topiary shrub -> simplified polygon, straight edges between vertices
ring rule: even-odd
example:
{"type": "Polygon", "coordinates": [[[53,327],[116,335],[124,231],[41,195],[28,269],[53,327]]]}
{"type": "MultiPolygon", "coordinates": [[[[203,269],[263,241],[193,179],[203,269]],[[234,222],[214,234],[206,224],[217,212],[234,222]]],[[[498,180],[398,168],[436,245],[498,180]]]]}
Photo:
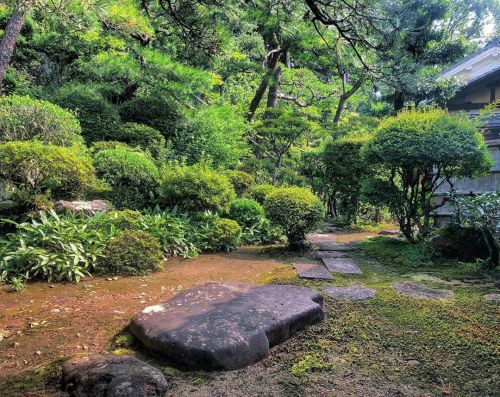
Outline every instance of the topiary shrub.
{"type": "Polygon", "coordinates": [[[121,149],[112,149],[108,150],[104,150],[96,154],[94,160],[97,175],[108,183],[112,189],[106,196],[118,209],[130,208],[131,209],[138,209],[145,208],[153,204],[154,194],[158,186],[159,174],[158,170],[154,163],[144,154],[121,149]]]}
{"type": "Polygon", "coordinates": [[[68,147],[82,144],[81,128],[77,119],[73,114],[63,109],[56,105],[46,101],[41,101],[25,96],[12,95],[8,96],[0,97],[0,142],[19,141],[27,141],[36,139],[46,144],[52,144],[60,146],[68,147]]]}
{"type": "Polygon", "coordinates": [[[166,141],[161,132],[155,129],[142,124],[132,123],[125,123],[121,128],[117,135],[116,139],[126,143],[132,147],[139,147],[144,150],[149,152],[155,159],[159,159],[165,156],[166,151],[165,146],[166,141]]]}
{"type": "Polygon", "coordinates": [[[229,218],[234,220],[243,227],[251,227],[257,224],[262,221],[265,216],[264,210],[260,204],[256,201],[251,199],[243,198],[238,198],[230,204],[229,214],[229,218]]]}
{"type": "Polygon", "coordinates": [[[261,204],[263,204],[268,194],[272,192],[276,189],[276,187],[271,185],[256,185],[251,188],[251,189],[249,193],[249,197],[250,197],[261,204]]]}
{"type": "Polygon", "coordinates": [[[134,275],[144,275],[161,268],[161,264],[163,257],[159,240],[153,236],[143,231],[125,231],[110,241],[107,246],[105,257],[99,262],[98,269],[100,273],[107,274],[134,275]]]}
{"type": "Polygon", "coordinates": [[[249,174],[243,171],[233,170],[226,170],[225,174],[233,186],[237,196],[244,196],[250,190],[254,183],[253,177],[249,174]]]}
{"type": "Polygon", "coordinates": [[[206,237],[206,244],[205,249],[212,251],[225,251],[227,252],[232,251],[237,248],[240,244],[242,230],[239,224],[233,220],[225,218],[216,218],[211,226],[211,229],[206,237]]]}
{"type": "Polygon", "coordinates": [[[228,210],[229,203],[235,199],[235,194],[232,186],[226,176],[212,169],[207,165],[203,163],[199,163],[191,166],[181,165],[166,166],[161,169],[161,182],[159,190],[160,202],[162,206],[172,208],[176,206],[183,211],[192,212],[199,212],[207,210],[218,212],[224,212],[228,210]]]}
{"type": "Polygon", "coordinates": [[[309,189],[296,187],[278,188],[269,194],[264,201],[264,207],[266,214],[271,221],[280,226],[287,237],[290,246],[300,246],[304,243],[306,233],[312,230],[321,220],[323,216],[323,208],[320,201],[309,189]]]}
{"type": "Polygon", "coordinates": [[[91,158],[87,156],[78,148],[68,148],[36,142],[7,142],[0,145],[0,179],[12,186],[16,195],[20,197],[24,197],[23,202],[38,195],[45,195],[53,199],[70,199],[78,197],[95,184],[96,180],[91,158]]]}
{"type": "Polygon", "coordinates": [[[75,111],[82,129],[82,134],[88,144],[97,141],[115,139],[115,135],[120,123],[120,116],[117,108],[98,93],[86,86],[82,85],[70,85],[62,88],[58,94],[54,97],[54,101],[64,108],[75,111]]]}
{"type": "Polygon", "coordinates": [[[93,142],[91,146],[90,147],[90,152],[95,155],[97,153],[104,150],[115,149],[121,149],[131,151],[141,151],[133,148],[127,144],[123,142],[115,141],[96,141],[98,142],[93,142]]]}
{"type": "Polygon", "coordinates": [[[181,121],[181,114],[176,105],[160,98],[149,96],[147,97],[136,97],[122,104],[120,110],[120,114],[123,121],[137,123],[146,125],[159,131],[167,138],[172,137],[176,133],[178,126],[181,121]]]}

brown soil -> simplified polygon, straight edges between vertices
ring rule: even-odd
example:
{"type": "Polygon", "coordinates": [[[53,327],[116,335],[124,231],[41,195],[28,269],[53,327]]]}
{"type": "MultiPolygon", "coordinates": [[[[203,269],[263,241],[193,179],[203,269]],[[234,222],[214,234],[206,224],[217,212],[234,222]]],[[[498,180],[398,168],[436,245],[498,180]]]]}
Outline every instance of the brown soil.
{"type": "Polygon", "coordinates": [[[7,286],[0,289],[0,329],[7,332],[7,337],[0,341],[0,381],[29,369],[40,367],[58,357],[82,353],[100,352],[108,348],[114,336],[127,326],[132,315],[148,305],[164,301],[183,290],[211,281],[223,280],[255,283],[283,264],[277,259],[269,259],[260,254],[261,249],[256,247],[247,247],[230,254],[212,254],[202,255],[194,260],[170,259],[163,271],[148,276],[120,278],[111,281],[101,277],[88,278],[79,283],[57,283],[51,284],[40,282],[30,284],[20,293],[9,292],[7,286]]]}

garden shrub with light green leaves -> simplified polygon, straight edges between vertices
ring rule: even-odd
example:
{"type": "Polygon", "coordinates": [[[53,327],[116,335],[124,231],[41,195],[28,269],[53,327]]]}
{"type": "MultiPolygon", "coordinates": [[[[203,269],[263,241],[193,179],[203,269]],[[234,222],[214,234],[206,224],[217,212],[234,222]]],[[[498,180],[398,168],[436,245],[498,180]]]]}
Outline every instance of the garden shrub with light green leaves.
{"type": "Polygon", "coordinates": [[[210,251],[233,251],[240,245],[242,229],[241,228],[236,221],[225,218],[216,218],[213,223],[210,230],[206,236],[206,249],[210,251]]]}
{"type": "Polygon", "coordinates": [[[233,170],[227,170],[224,174],[226,175],[233,186],[237,196],[240,197],[245,196],[250,190],[254,183],[253,177],[249,174],[243,171],[233,170]]]}
{"type": "Polygon", "coordinates": [[[165,139],[160,131],[142,124],[134,123],[125,123],[117,134],[116,139],[127,144],[132,147],[139,147],[143,150],[149,152],[153,158],[160,159],[164,157],[166,152],[165,145],[165,139]]]}
{"type": "Polygon", "coordinates": [[[13,95],[0,97],[0,143],[12,141],[25,141],[38,140],[46,144],[50,144],[67,147],[75,146],[81,146],[83,143],[80,124],[74,114],[50,102],[37,100],[26,96],[13,95]]]}
{"type": "Polygon", "coordinates": [[[298,247],[304,244],[306,234],[314,229],[323,218],[323,207],[321,202],[309,189],[297,187],[290,187],[286,188],[278,188],[269,194],[264,201],[264,207],[267,217],[274,223],[280,226],[287,237],[290,246],[294,247],[298,247]]]}
{"type": "Polygon", "coordinates": [[[262,204],[264,203],[265,199],[269,193],[273,192],[276,188],[275,186],[269,185],[256,185],[251,188],[251,189],[249,193],[250,198],[251,198],[262,204]]]}
{"type": "Polygon", "coordinates": [[[124,149],[119,148],[115,149],[104,150],[97,153],[94,158],[94,163],[98,177],[107,182],[112,189],[105,198],[109,199],[118,209],[130,208],[131,209],[141,209],[150,207],[154,201],[154,195],[158,186],[159,174],[157,167],[149,157],[143,153],[133,152],[124,149]]]}
{"type": "Polygon", "coordinates": [[[119,234],[110,240],[106,248],[106,254],[99,262],[99,266],[98,270],[100,273],[114,275],[143,275],[161,269],[163,256],[160,243],[158,239],[147,232],[134,230],[129,230],[119,234]]]}
{"type": "Polygon", "coordinates": [[[223,213],[228,210],[230,202],[234,200],[235,194],[233,187],[226,176],[219,172],[211,168],[208,164],[202,163],[191,165],[184,165],[176,164],[166,165],[160,169],[161,177],[161,181],[159,189],[159,197],[161,208],[171,208],[178,207],[180,211],[191,212],[197,212],[210,211],[223,213]]]}

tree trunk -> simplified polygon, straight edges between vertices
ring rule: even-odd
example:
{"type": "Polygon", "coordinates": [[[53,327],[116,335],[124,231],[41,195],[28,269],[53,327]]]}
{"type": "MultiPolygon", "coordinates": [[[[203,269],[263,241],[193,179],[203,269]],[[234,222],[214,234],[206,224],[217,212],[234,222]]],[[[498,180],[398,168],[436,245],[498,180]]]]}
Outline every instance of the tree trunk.
{"type": "Polygon", "coordinates": [[[286,68],[290,69],[291,67],[291,58],[289,50],[286,50],[285,55],[285,64],[286,68]]]}
{"type": "Polygon", "coordinates": [[[12,56],[14,51],[17,38],[24,24],[26,14],[31,4],[31,0],[17,1],[15,7],[6,28],[3,37],[0,43],[0,92],[1,94],[4,79],[12,56]]]}
{"type": "Polygon", "coordinates": [[[272,185],[274,186],[276,184],[277,180],[278,173],[281,168],[282,164],[282,155],[279,155],[278,160],[277,158],[277,163],[274,170],[273,174],[272,185]]]}
{"type": "Polygon", "coordinates": [[[278,99],[277,96],[279,89],[281,78],[281,76],[282,72],[281,67],[277,66],[274,71],[272,79],[272,82],[269,88],[267,102],[267,108],[276,108],[278,99]]]}
{"type": "Polygon", "coordinates": [[[482,228],[481,230],[489,251],[489,257],[488,259],[490,268],[493,269],[500,264],[500,246],[494,235],[486,228],[482,228]]]}
{"type": "Polygon", "coordinates": [[[353,85],[349,91],[345,92],[341,95],[339,99],[339,103],[337,107],[333,122],[335,123],[333,124],[337,124],[339,123],[342,112],[347,101],[352,95],[358,91],[358,90],[362,85],[366,79],[363,75],[354,85],[353,85]]]}

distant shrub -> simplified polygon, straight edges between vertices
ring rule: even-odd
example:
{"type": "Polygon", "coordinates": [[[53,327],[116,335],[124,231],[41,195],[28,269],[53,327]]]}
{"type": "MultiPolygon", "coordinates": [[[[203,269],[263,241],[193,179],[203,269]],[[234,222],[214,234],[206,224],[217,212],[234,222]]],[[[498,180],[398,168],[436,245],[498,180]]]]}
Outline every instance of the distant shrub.
{"type": "Polygon", "coordinates": [[[121,128],[117,135],[117,139],[128,144],[130,147],[139,147],[144,150],[149,152],[154,158],[159,159],[164,157],[166,151],[165,148],[165,139],[160,131],[142,124],[132,123],[125,123],[121,128]]]}
{"type": "Polygon", "coordinates": [[[276,189],[276,187],[271,185],[256,185],[251,188],[249,195],[251,198],[255,200],[261,204],[263,204],[267,195],[276,189]]]}
{"type": "Polygon", "coordinates": [[[439,235],[432,239],[432,245],[434,249],[442,255],[449,258],[455,258],[461,261],[467,262],[471,262],[477,259],[488,259],[488,247],[485,242],[481,231],[471,226],[463,227],[456,225],[449,225],[439,230],[439,235]]]}
{"type": "Polygon", "coordinates": [[[143,275],[160,269],[163,256],[160,243],[157,238],[143,231],[125,231],[117,236],[108,243],[106,250],[106,255],[99,263],[98,269],[100,273],[109,274],[134,275],[143,275]]]}
{"type": "Polygon", "coordinates": [[[94,169],[91,159],[79,149],[44,144],[40,142],[9,142],[0,145],[0,179],[13,186],[17,195],[29,198],[39,195],[45,195],[53,199],[63,198],[68,199],[77,197],[81,195],[95,183],[94,169]]]}
{"type": "Polygon", "coordinates": [[[226,170],[225,174],[233,186],[237,196],[244,196],[250,190],[254,183],[253,177],[249,174],[243,171],[233,170],[226,170]]]}
{"type": "Polygon", "coordinates": [[[90,151],[93,155],[99,152],[104,150],[115,149],[121,149],[131,151],[140,151],[138,150],[133,148],[127,144],[123,142],[115,141],[97,141],[92,143],[90,147],[90,151]]]}
{"type": "Polygon", "coordinates": [[[156,191],[159,178],[158,170],[153,162],[143,154],[129,151],[122,149],[111,149],[98,152],[94,159],[97,175],[108,183],[112,189],[107,198],[119,209],[127,208],[136,209],[145,208],[149,206],[153,203],[154,192],[156,191]]]}
{"type": "Polygon", "coordinates": [[[224,218],[216,218],[211,226],[210,230],[206,236],[206,249],[210,251],[231,251],[235,249],[239,246],[241,237],[242,230],[236,221],[224,218]]]}
{"type": "Polygon", "coordinates": [[[264,202],[264,207],[267,217],[274,223],[280,226],[287,237],[290,245],[295,246],[302,245],[305,240],[305,235],[315,227],[321,220],[323,216],[323,208],[319,199],[309,190],[305,188],[293,187],[288,188],[278,188],[267,196],[264,202]]]}
{"type": "Polygon", "coordinates": [[[38,140],[46,144],[51,144],[68,147],[82,144],[81,128],[77,119],[73,114],[52,103],[45,101],[41,101],[25,96],[12,95],[0,97],[0,142],[38,140]]]}
{"type": "Polygon", "coordinates": [[[181,119],[181,114],[175,104],[152,96],[146,97],[136,97],[122,104],[120,111],[121,116],[123,121],[137,123],[146,125],[159,131],[167,138],[172,137],[176,132],[181,119]]]}
{"type": "Polygon", "coordinates": [[[172,208],[176,206],[183,211],[192,212],[200,212],[206,210],[217,212],[223,212],[227,210],[230,202],[234,200],[235,196],[234,190],[227,177],[212,169],[207,164],[199,163],[191,166],[181,165],[164,166],[161,170],[161,182],[159,190],[160,200],[162,206],[172,208]]]}
{"type": "Polygon", "coordinates": [[[71,85],[62,88],[58,94],[54,97],[54,101],[64,108],[75,111],[81,126],[83,135],[87,143],[104,140],[108,140],[113,139],[120,123],[120,117],[117,108],[98,93],[83,85],[71,85]]]}
{"type": "Polygon", "coordinates": [[[237,222],[243,227],[250,227],[259,223],[265,216],[264,211],[261,205],[256,201],[251,199],[243,198],[238,198],[231,203],[229,211],[229,217],[237,222]]]}

